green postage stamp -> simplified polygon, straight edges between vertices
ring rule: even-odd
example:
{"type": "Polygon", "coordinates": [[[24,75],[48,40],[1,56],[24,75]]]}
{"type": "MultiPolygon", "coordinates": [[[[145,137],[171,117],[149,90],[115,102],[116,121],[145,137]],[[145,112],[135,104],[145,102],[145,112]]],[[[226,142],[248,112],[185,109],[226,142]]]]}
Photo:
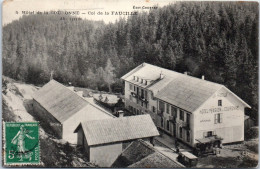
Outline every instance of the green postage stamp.
{"type": "Polygon", "coordinates": [[[39,131],[39,123],[37,122],[5,122],[4,125],[4,165],[36,165],[40,163],[40,152],[39,131]]]}

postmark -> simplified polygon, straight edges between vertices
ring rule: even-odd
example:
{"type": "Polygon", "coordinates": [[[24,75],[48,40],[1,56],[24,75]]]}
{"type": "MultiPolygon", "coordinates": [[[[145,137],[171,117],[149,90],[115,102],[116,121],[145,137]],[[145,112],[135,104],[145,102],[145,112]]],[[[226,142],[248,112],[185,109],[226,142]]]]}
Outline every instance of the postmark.
{"type": "Polygon", "coordinates": [[[4,125],[4,165],[35,165],[40,164],[40,152],[39,131],[39,123],[37,122],[5,122],[4,125]]]}

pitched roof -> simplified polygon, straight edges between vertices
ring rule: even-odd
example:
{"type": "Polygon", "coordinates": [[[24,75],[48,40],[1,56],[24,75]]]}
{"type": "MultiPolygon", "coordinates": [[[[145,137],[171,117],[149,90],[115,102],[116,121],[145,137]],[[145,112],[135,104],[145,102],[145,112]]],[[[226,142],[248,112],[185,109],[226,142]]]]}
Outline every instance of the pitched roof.
{"type": "Polygon", "coordinates": [[[134,167],[135,168],[180,168],[184,167],[183,165],[171,159],[158,151],[144,141],[140,139],[131,143],[118,157],[112,165],[111,167],[118,168],[134,167]]]}
{"type": "Polygon", "coordinates": [[[84,107],[89,103],[82,98],[80,97],[74,92],[68,89],[68,88],[54,80],[52,80],[46,84],[41,88],[33,94],[33,98],[43,107],[57,119],[58,121],[63,122],[66,120],[71,116],[80,110],[84,107]]]}
{"type": "Polygon", "coordinates": [[[187,111],[192,112],[194,111],[200,106],[210,97],[217,91],[223,87],[222,85],[199,79],[195,78],[190,78],[189,76],[185,75],[177,78],[172,81],[159,92],[158,93],[155,97],[172,104],[187,111]]]}
{"type": "MultiPolygon", "coordinates": [[[[143,63],[133,70],[121,78],[122,79],[129,82],[152,91],[155,97],[159,99],[174,105],[189,112],[193,112],[198,108],[210,97],[221,88],[227,88],[223,85],[219,84],[187,75],[170,70],[166,69],[160,67],[145,63],[143,63]],[[134,76],[139,77],[145,79],[151,79],[151,84],[145,85],[141,83],[134,80],[134,76]],[[164,78],[160,79],[160,74],[162,74],[164,78]]],[[[237,96],[231,92],[233,94],[244,104],[248,107],[251,107],[248,105],[237,96]]]]}
{"type": "MultiPolygon", "coordinates": [[[[88,145],[95,145],[109,143],[135,139],[144,138],[160,135],[152,120],[149,114],[145,114],[147,115],[130,116],[118,118],[114,118],[101,120],[89,121],[85,121],[80,124],[83,129],[88,145]]],[[[79,125],[75,131],[76,133],[79,127],[79,125]]]]}
{"type": "Polygon", "coordinates": [[[132,142],[118,157],[114,162],[111,167],[114,168],[124,168],[137,162],[155,152],[155,150],[147,144],[142,143],[145,141],[135,140],[137,141],[132,142]]]}
{"type": "Polygon", "coordinates": [[[65,86],[54,80],[52,80],[46,84],[41,88],[33,94],[33,98],[44,108],[50,113],[59,121],[62,123],[68,119],[70,117],[76,113],[80,111],[84,111],[87,112],[87,117],[86,117],[81,120],[93,120],[102,119],[107,117],[108,116],[114,117],[114,116],[95,105],[93,105],[69,89],[65,86]],[[90,117],[93,115],[95,118],[90,117]]]}

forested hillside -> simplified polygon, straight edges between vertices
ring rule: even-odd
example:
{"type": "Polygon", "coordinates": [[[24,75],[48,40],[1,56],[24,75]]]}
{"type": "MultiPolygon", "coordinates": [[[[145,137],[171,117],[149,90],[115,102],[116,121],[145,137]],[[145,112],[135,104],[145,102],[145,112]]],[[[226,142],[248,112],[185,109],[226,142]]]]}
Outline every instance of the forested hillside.
{"type": "Polygon", "coordinates": [[[52,71],[55,80],[65,83],[71,82],[73,85],[107,90],[111,86],[112,90],[117,90],[122,86],[119,79],[122,75],[143,62],[149,63],[180,72],[188,71],[190,75],[198,77],[205,74],[205,79],[223,84],[252,106],[253,113],[257,115],[258,99],[258,2],[179,2],[178,3],[154,10],[149,13],[140,13],[136,16],[131,16],[127,20],[121,19],[115,23],[105,24],[101,22],[84,20],[80,21],[60,20],[60,16],[42,16],[38,15],[26,16],[5,26],[3,30],[3,74],[18,80],[36,84],[42,84],[48,81],[52,71]]]}

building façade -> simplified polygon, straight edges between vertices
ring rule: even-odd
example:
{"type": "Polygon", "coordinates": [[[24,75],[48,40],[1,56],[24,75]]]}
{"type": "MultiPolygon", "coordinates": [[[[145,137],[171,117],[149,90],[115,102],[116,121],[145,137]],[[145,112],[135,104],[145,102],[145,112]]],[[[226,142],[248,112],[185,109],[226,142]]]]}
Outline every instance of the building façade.
{"type": "Polygon", "coordinates": [[[213,137],[221,138],[223,144],[224,143],[239,142],[244,140],[244,109],[251,107],[223,85],[215,83],[183,74],[149,64],[143,63],[122,77],[125,83],[125,107],[134,114],[150,114],[156,126],[176,138],[193,147],[198,143],[205,142],[213,137]]]}

